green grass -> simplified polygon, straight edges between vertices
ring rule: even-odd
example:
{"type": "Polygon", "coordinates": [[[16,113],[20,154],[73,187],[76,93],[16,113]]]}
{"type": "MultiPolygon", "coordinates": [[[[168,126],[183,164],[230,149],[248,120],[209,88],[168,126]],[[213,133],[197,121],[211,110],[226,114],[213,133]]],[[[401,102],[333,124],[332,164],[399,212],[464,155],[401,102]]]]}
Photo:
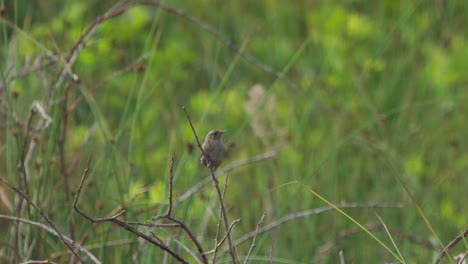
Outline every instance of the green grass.
{"type": "MultiPolygon", "coordinates": [[[[231,146],[228,158],[219,169],[268,151],[276,151],[276,157],[230,170],[225,200],[230,220],[241,219],[234,229],[233,240],[255,229],[260,218],[265,212],[264,226],[289,214],[344,202],[366,204],[404,204],[403,208],[349,208],[331,211],[287,222],[258,236],[250,262],[301,263],[338,263],[341,249],[347,263],[389,262],[432,263],[440,250],[467,228],[465,207],[468,163],[468,144],[466,135],[468,50],[466,46],[468,9],[462,0],[444,3],[421,1],[404,2],[302,1],[286,4],[280,1],[211,1],[166,3],[184,12],[176,14],[149,6],[132,8],[98,25],[69,70],[81,80],[75,83],[68,77],[55,88],[69,51],[93,20],[107,12],[114,3],[107,1],[93,2],[56,1],[54,10],[37,2],[17,1],[3,4],[6,11],[0,22],[0,66],[3,85],[0,94],[0,177],[21,189],[46,213],[66,236],[71,236],[104,263],[149,263],[159,260],[174,264],[175,260],[116,225],[105,223],[93,225],[71,209],[66,197],[72,202],[88,159],[92,154],[92,162],[79,204],[81,208],[94,217],[107,216],[122,206],[126,211],[122,220],[146,222],[165,212],[168,200],[169,161],[174,155],[174,200],[209,175],[201,165],[193,134],[182,110],[183,105],[189,111],[199,136],[214,128],[226,129],[225,143],[231,146]],[[38,101],[52,119],[51,126],[44,128],[40,114],[27,119],[33,101],[38,101]],[[47,54],[55,54],[55,62],[24,75],[21,70],[30,69],[47,54]],[[58,144],[63,126],[64,101],[69,110],[63,157],[58,144]],[[65,192],[64,168],[68,175],[69,194],[65,192]],[[264,90],[251,93],[255,84],[261,84],[264,90]],[[237,51],[227,47],[224,39],[236,45],[237,51]],[[35,132],[25,133],[28,122],[35,132]],[[69,108],[82,96],[75,108],[69,108]]],[[[20,232],[15,232],[15,222],[0,217],[0,262],[46,259],[67,263],[72,254],[58,238],[37,227],[20,224],[20,232]]],[[[189,226],[207,251],[212,248],[219,216],[219,206],[214,186],[209,186],[174,208],[174,215],[189,226]]],[[[0,215],[16,216],[45,224],[36,210],[25,203],[18,212],[18,195],[5,185],[0,185],[0,215]]],[[[196,250],[184,232],[176,228],[139,229],[143,233],[153,232],[191,263],[196,261],[175,240],[196,250]]],[[[441,263],[451,263],[451,258],[467,250],[466,239],[451,249],[441,263]]],[[[250,240],[237,248],[242,260],[250,249],[250,240]]],[[[218,257],[219,263],[230,262],[229,254],[218,257]]],[[[219,180],[224,187],[225,175],[219,180]]]]}

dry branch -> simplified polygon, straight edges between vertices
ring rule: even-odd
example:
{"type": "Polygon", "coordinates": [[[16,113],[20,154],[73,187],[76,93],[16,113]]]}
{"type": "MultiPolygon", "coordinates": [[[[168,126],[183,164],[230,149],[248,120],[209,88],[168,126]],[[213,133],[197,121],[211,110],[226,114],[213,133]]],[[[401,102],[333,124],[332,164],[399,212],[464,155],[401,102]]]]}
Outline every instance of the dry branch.
{"type": "Polygon", "coordinates": [[[83,246],[81,245],[77,242],[66,236],[62,234],[57,233],[54,229],[49,226],[45,225],[41,223],[25,219],[12,216],[4,215],[0,215],[0,219],[1,218],[30,225],[38,227],[60,238],[61,237],[69,243],[72,244],[79,250],[88,256],[93,262],[93,263],[100,264],[101,262],[90,252],[83,246]]]}
{"type": "Polygon", "coordinates": [[[38,212],[42,218],[46,221],[55,232],[62,241],[78,259],[82,262],[84,262],[80,255],[75,251],[75,247],[76,247],[75,243],[71,243],[70,241],[66,240],[62,233],[58,228],[42,210],[41,208],[29,199],[29,197],[20,190],[12,185],[8,182],[2,178],[0,178],[0,181],[16,192],[18,194],[29,204],[38,211],[38,212]]]}
{"type": "Polygon", "coordinates": [[[95,218],[88,216],[85,212],[78,208],[77,204],[82,190],[83,184],[88,173],[91,161],[91,157],[87,161],[87,166],[83,174],[81,179],[80,184],[76,193],[75,198],[73,205],[75,211],[91,222],[94,223],[111,222],[116,224],[128,231],[158,247],[164,251],[168,253],[173,257],[180,263],[189,263],[185,259],[166,245],[159,240],[158,241],[147,235],[141,232],[130,226],[128,222],[116,219],[126,211],[122,211],[114,216],[108,217],[95,218]]]}
{"type": "Polygon", "coordinates": [[[443,257],[444,256],[447,254],[448,250],[449,250],[461,240],[462,240],[467,237],[468,237],[468,229],[466,229],[463,233],[454,238],[446,247],[441,250],[439,254],[434,263],[434,264],[438,264],[443,257]]]}
{"type": "MultiPolygon", "coordinates": [[[[219,183],[216,176],[214,169],[211,167],[210,168],[212,180],[214,182],[215,188],[217,192],[220,205],[222,212],[224,223],[226,230],[226,234],[229,246],[229,252],[231,256],[233,263],[239,263],[238,259],[236,249],[232,241],[232,236],[230,231],[230,227],[224,202],[223,195],[219,187],[219,183]]],[[[183,107],[183,109],[190,125],[193,133],[197,142],[197,144],[203,156],[207,157],[203,150],[203,149],[200,143],[199,139],[192,122],[188,113],[185,107],[183,107]]]]}

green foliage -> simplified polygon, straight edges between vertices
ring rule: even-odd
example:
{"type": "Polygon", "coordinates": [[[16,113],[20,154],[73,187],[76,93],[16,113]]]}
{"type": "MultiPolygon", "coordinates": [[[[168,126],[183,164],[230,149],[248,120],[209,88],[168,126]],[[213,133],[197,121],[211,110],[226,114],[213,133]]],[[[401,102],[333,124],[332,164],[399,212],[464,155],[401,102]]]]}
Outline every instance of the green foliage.
{"type": "MultiPolygon", "coordinates": [[[[182,110],[184,105],[189,112],[201,141],[212,128],[226,129],[225,142],[229,147],[229,156],[221,167],[273,150],[277,153],[274,158],[237,168],[229,172],[226,200],[230,220],[241,219],[234,229],[234,240],[253,230],[264,211],[266,225],[288,214],[324,206],[324,202],[302,188],[287,183],[298,181],[333,203],[404,203],[404,209],[345,209],[347,213],[394,251],[393,240],[407,263],[431,263],[441,247],[467,228],[466,194],[468,161],[467,123],[468,105],[467,83],[468,53],[467,39],[468,10],[464,1],[297,1],[290,3],[275,0],[261,1],[164,1],[187,15],[149,6],[137,6],[98,24],[77,52],[76,62],[68,66],[64,63],[73,46],[94,19],[109,13],[114,1],[53,1],[48,9],[37,1],[14,1],[6,4],[7,16],[0,21],[1,40],[0,141],[0,177],[20,188],[31,197],[67,236],[72,236],[88,248],[104,263],[152,262],[165,258],[162,251],[137,239],[126,231],[110,224],[92,224],[72,210],[70,206],[89,156],[92,161],[79,206],[92,216],[107,216],[117,208],[125,208],[124,220],[146,222],[167,209],[170,157],[175,156],[174,181],[174,201],[207,176],[209,172],[199,164],[199,153],[190,127],[182,110]],[[28,119],[34,101],[39,102],[53,122],[47,128],[41,115],[28,119]],[[242,53],[233,50],[207,29],[207,25],[241,49],[242,53]],[[431,232],[415,204],[420,207],[436,232],[431,232]],[[64,153],[60,153],[60,143],[66,117],[64,153]],[[20,181],[22,161],[28,185],[20,181]],[[36,130],[31,134],[25,133],[28,122],[36,130]],[[389,229],[389,235],[381,228],[382,224],[375,212],[389,229]],[[429,246],[439,237],[443,245],[429,246]],[[78,76],[80,81],[72,81],[71,74],[78,76]],[[60,81],[64,67],[68,74],[60,81]],[[64,101],[69,114],[64,116],[64,101]],[[290,83],[277,76],[286,76],[290,83]]],[[[259,235],[251,261],[270,259],[294,263],[338,263],[338,252],[343,249],[346,263],[393,262],[396,258],[366,234],[352,232],[357,226],[336,211],[287,222],[274,230],[259,235]]],[[[59,238],[30,226],[15,240],[14,221],[0,226],[0,262],[46,259],[67,263],[71,254],[55,255],[67,250],[59,238]],[[15,259],[11,245],[20,245],[15,259]]],[[[218,202],[214,188],[210,185],[174,208],[174,215],[191,227],[206,251],[212,248],[219,216],[218,202]]],[[[17,194],[0,184],[0,215],[15,215],[44,223],[38,212],[24,203],[22,212],[16,212],[17,194]]],[[[187,235],[177,229],[156,229],[154,233],[191,261],[195,261],[173,238],[195,250],[187,235]]],[[[250,246],[250,240],[237,248],[244,257],[250,246]]],[[[226,254],[219,261],[229,261],[226,254]]],[[[220,178],[222,187],[226,178],[220,178]]]]}

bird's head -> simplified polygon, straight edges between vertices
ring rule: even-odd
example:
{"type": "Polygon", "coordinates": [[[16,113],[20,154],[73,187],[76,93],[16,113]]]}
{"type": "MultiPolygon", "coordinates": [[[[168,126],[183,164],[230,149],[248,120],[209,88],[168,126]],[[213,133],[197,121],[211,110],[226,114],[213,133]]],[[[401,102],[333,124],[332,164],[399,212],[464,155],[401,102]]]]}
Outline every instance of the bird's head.
{"type": "Polygon", "coordinates": [[[215,129],[216,130],[212,130],[208,133],[207,137],[214,140],[220,140],[222,136],[226,131],[227,130],[223,130],[215,129]]]}

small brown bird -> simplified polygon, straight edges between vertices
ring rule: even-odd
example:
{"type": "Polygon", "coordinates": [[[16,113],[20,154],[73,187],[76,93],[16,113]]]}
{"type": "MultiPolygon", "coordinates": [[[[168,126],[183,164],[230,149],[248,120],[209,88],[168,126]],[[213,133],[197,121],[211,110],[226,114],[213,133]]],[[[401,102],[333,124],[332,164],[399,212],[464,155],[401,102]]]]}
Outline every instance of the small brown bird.
{"type": "Polygon", "coordinates": [[[205,158],[202,154],[200,159],[201,163],[209,168],[216,170],[222,162],[224,158],[225,154],[225,148],[222,141],[221,136],[227,131],[223,130],[216,129],[212,130],[206,135],[204,143],[202,145],[203,151],[206,156],[205,158]]]}

